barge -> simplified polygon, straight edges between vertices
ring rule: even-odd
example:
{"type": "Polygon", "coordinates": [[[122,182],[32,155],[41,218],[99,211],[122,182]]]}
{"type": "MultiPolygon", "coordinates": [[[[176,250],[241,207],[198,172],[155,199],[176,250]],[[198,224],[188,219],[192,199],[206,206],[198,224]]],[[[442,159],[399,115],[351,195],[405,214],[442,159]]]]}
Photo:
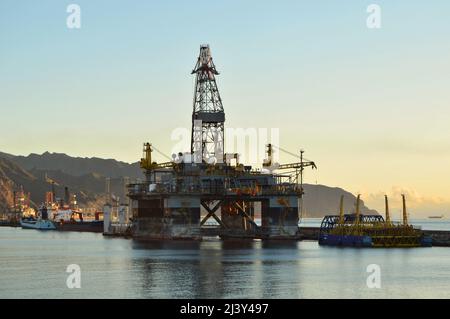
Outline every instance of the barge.
{"type": "Polygon", "coordinates": [[[360,195],[358,195],[356,205],[356,214],[344,214],[343,205],[343,196],[341,197],[340,208],[340,214],[325,216],[321,224],[319,235],[319,244],[327,246],[362,247],[432,247],[432,238],[424,233],[421,229],[408,224],[405,199],[405,195],[402,195],[403,203],[403,223],[395,223],[390,220],[387,195],[385,198],[386,210],[386,220],[380,215],[364,215],[359,213],[360,201],[360,195]]]}

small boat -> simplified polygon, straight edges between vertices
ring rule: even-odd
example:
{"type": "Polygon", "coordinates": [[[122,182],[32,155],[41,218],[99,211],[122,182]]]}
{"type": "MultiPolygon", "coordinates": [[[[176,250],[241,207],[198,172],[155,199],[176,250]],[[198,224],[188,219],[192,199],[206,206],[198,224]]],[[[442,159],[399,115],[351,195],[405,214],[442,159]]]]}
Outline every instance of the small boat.
{"type": "Polygon", "coordinates": [[[28,229],[49,230],[56,230],[56,228],[52,221],[47,220],[30,218],[23,218],[20,220],[20,224],[23,229],[28,229]]]}
{"type": "Polygon", "coordinates": [[[40,215],[37,219],[33,217],[22,217],[20,221],[20,224],[23,229],[27,229],[48,230],[56,230],[56,227],[52,221],[48,220],[48,217],[47,208],[44,206],[39,209],[39,213],[40,215]]]}
{"type": "Polygon", "coordinates": [[[439,215],[441,216],[428,216],[429,219],[440,219],[444,218],[444,215],[439,215]]]}

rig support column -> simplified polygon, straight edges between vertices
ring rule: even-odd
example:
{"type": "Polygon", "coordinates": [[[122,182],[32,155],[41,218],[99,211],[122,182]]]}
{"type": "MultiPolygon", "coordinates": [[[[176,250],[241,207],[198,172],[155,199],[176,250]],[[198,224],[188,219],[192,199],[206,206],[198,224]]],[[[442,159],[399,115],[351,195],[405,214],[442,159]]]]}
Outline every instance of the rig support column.
{"type": "Polygon", "coordinates": [[[197,240],[201,239],[200,228],[200,199],[197,197],[174,195],[160,196],[137,199],[137,208],[134,214],[136,218],[134,233],[135,238],[144,239],[184,239],[197,240]]]}
{"type": "Polygon", "coordinates": [[[271,239],[294,239],[298,238],[298,225],[299,221],[298,208],[298,196],[284,196],[282,197],[274,196],[262,201],[262,211],[261,209],[262,227],[261,232],[262,238],[271,239]]]}

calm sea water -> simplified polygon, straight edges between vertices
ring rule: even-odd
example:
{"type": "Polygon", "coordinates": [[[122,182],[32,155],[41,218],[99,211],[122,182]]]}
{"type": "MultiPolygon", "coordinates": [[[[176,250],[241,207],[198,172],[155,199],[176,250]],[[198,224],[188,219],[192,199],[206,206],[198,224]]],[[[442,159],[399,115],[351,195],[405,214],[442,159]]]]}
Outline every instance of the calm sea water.
{"type": "MultiPolygon", "coordinates": [[[[450,298],[450,248],[374,249],[333,248],[320,247],[316,242],[221,241],[217,239],[207,239],[199,243],[177,242],[163,242],[139,243],[132,240],[104,237],[100,234],[26,230],[15,228],[0,227],[0,298],[450,298]],[[81,289],[69,289],[66,285],[67,276],[66,269],[69,264],[78,264],[81,268],[81,289]],[[371,289],[367,287],[367,267],[371,264],[378,264],[381,270],[381,289],[371,289]]],[[[446,221],[422,221],[424,228],[450,229],[450,223],[446,221]]],[[[311,224],[316,222],[312,220],[304,223],[311,224]]]]}

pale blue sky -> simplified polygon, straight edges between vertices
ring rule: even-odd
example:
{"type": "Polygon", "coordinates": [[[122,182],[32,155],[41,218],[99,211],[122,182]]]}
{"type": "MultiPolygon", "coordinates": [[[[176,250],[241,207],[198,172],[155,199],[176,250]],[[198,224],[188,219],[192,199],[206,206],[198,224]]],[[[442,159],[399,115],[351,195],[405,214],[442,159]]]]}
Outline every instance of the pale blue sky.
{"type": "MultiPolygon", "coordinates": [[[[87,1],[48,1],[0,0],[0,107],[2,119],[0,129],[0,151],[16,154],[42,153],[46,150],[80,156],[114,158],[130,162],[139,160],[142,142],[149,140],[169,154],[171,149],[170,134],[175,127],[190,127],[194,76],[190,75],[201,43],[209,43],[220,75],[218,81],[227,117],[227,127],[280,127],[280,145],[295,152],[301,147],[306,148],[308,157],[318,161],[320,171],[309,175],[309,181],[338,186],[373,197],[374,206],[379,201],[378,194],[400,188],[417,197],[417,210],[450,212],[450,89],[450,1],[421,1],[402,0],[390,1],[160,1],[91,0],[87,1]],[[382,29],[372,31],[366,27],[366,8],[373,2],[382,7],[382,29]],[[80,4],[82,12],[82,29],[75,30],[66,28],[66,6],[71,3],[80,4]]],[[[284,162],[296,159],[281,157],[284,162]]]]}

